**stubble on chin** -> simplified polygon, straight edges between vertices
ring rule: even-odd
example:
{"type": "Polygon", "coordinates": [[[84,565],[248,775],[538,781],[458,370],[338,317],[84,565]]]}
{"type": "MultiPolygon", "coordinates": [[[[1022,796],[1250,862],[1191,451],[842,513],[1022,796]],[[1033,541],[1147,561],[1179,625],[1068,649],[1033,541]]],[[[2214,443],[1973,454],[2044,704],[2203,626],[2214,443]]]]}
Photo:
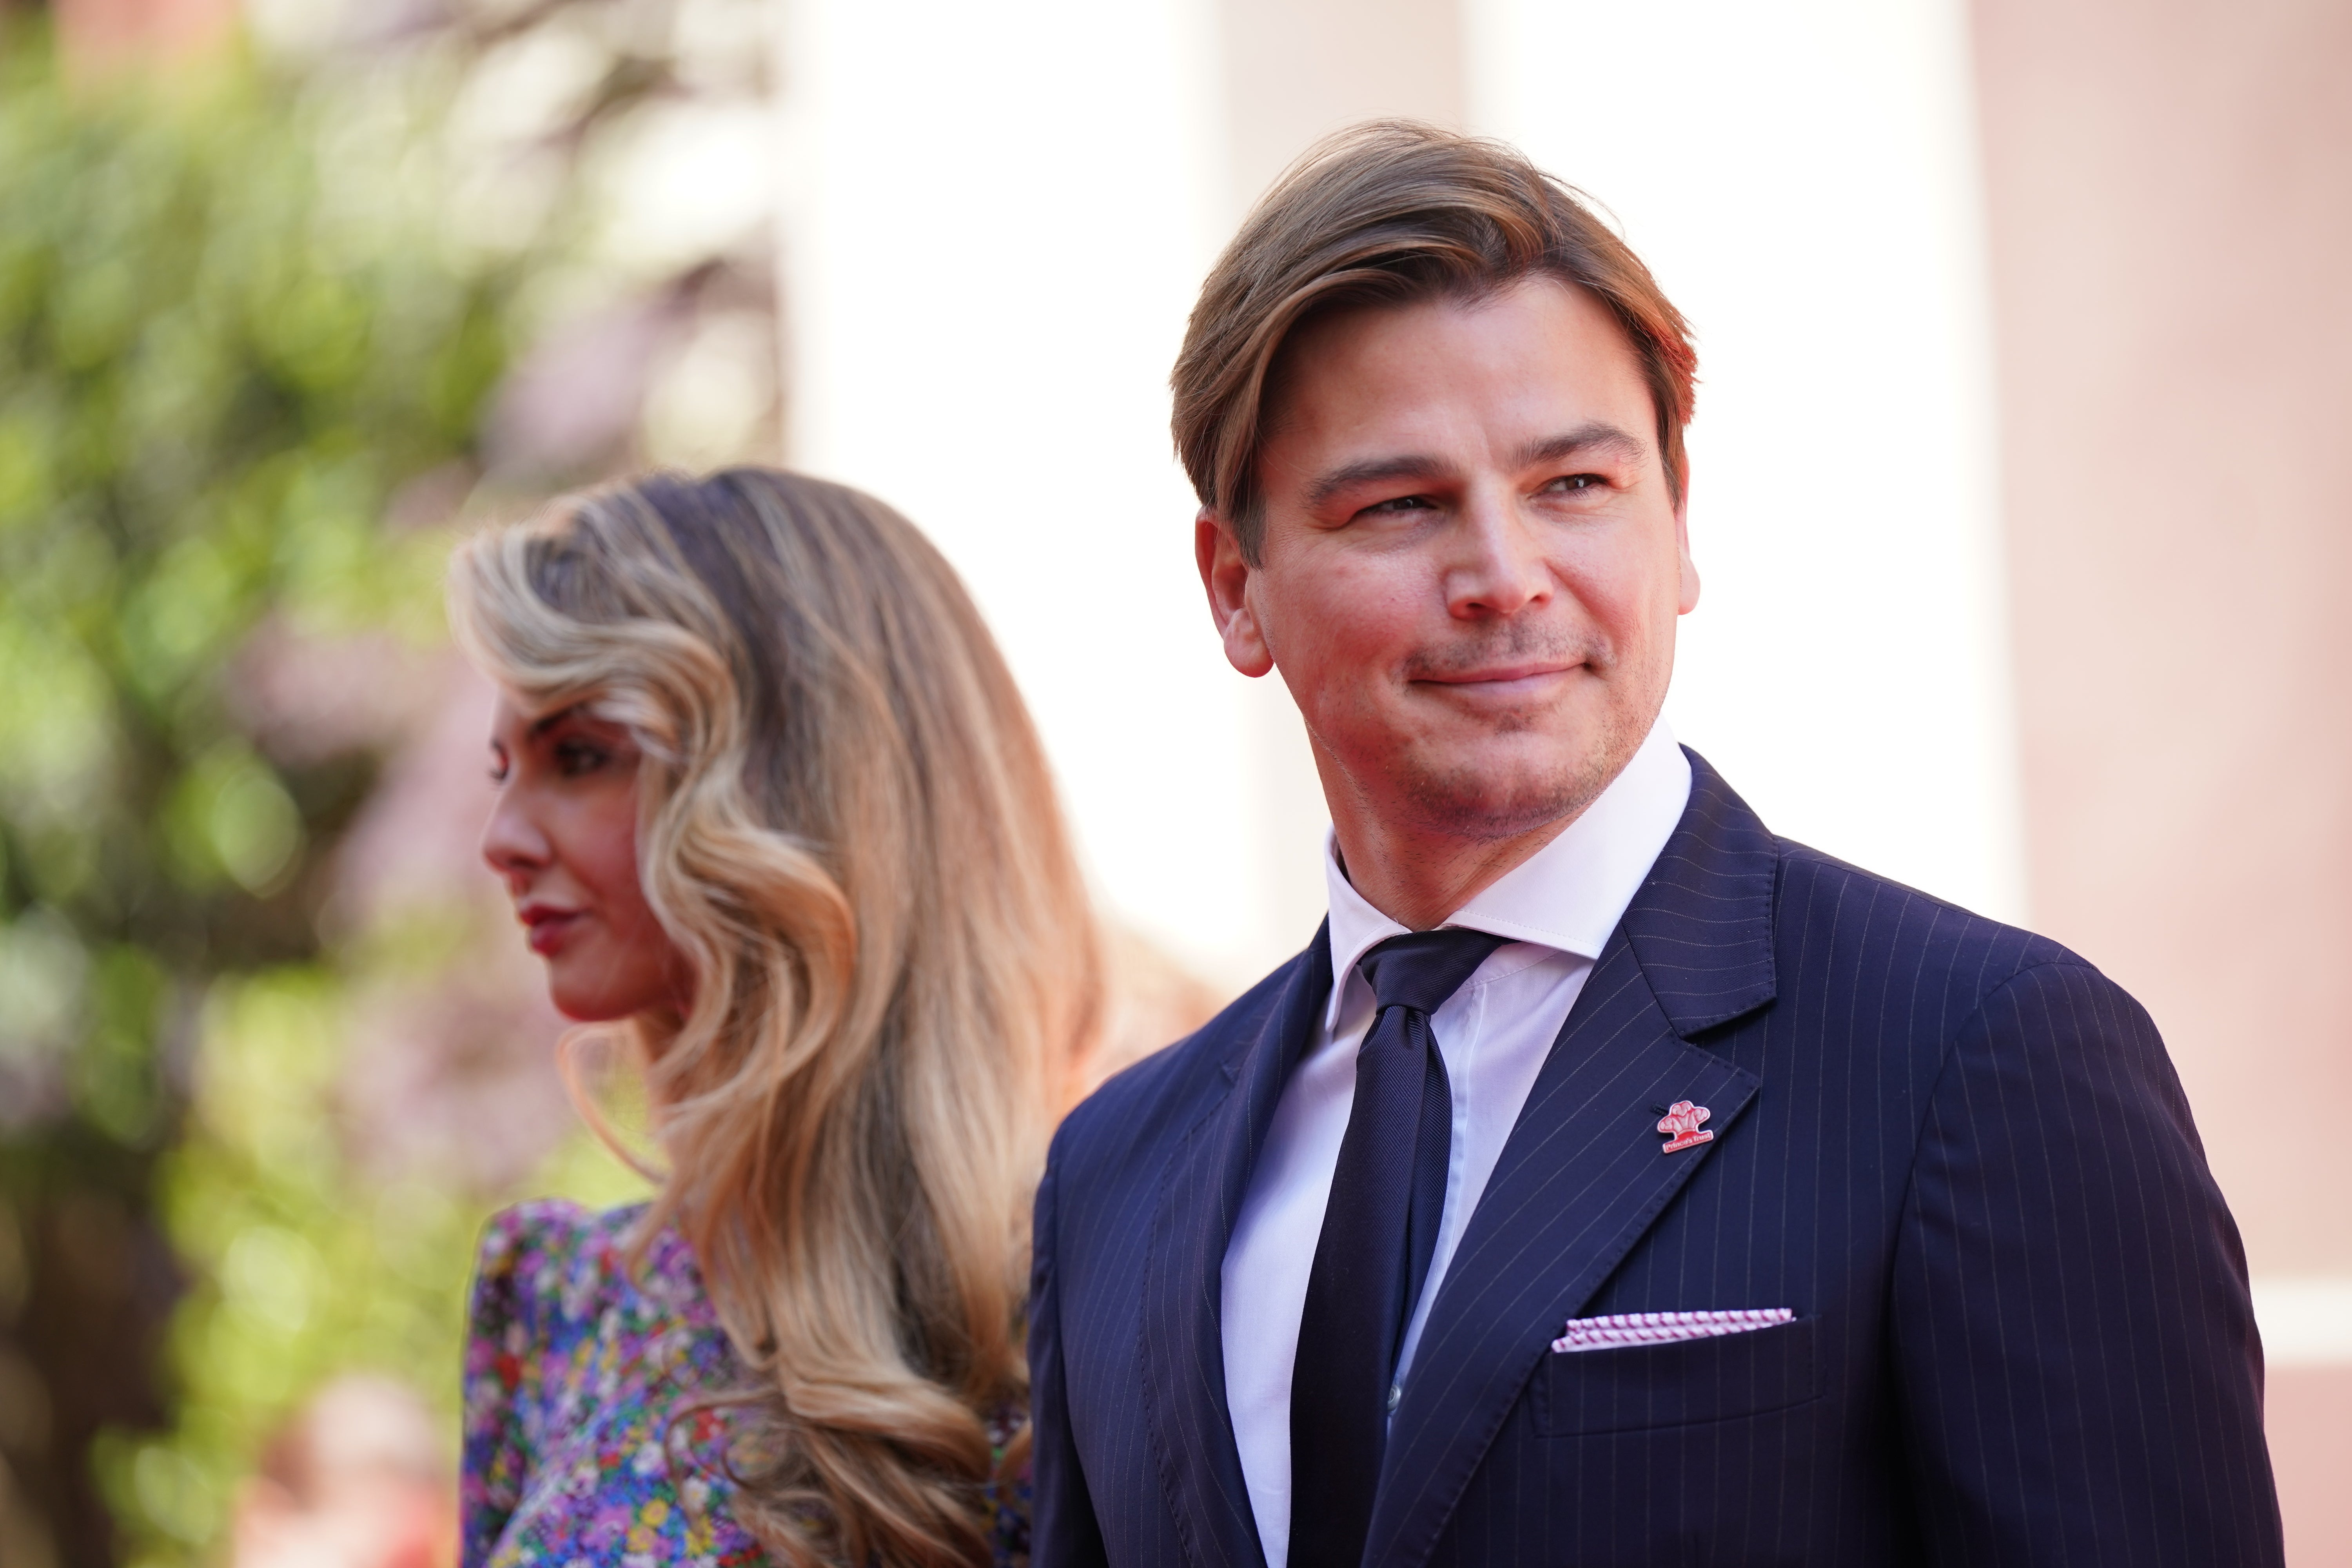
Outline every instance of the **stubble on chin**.
{"type": "MultiPolygon", "coordinates": [[[[1417,755],[1405,759],[1408,770],[1400,793],[1422,829],[1473,842],[1494,842],[1510,838],[1579,816],[1608,787],[1642,742],[1627,716],[1612,708],[1603,718],[1598,732],[1558,744],[1557,758],[1496,770],[1466,763],[1449,765],[1444,759],[1417,755]]],[[[1526,732],[1538,727],[1524,717],[1496,726],[1496,734],[1526,732]]]]}
{"type": "Polygon", "coordinates": [[[1525,736],[1522,745],[1538,755],[1499,768],[1480,765],[1427,742],[1405,750],[1397,793],[1423,830],[1478,842],[1507,839],[1580,815],[1619,773],[1647,734],[1648,722],[1629,710],[1643,704],[1616,688],[1632,671],[1622,667],[1615,650],[1597,640],[1580,646],[1523,626],[1491,645],[1467,645],[1415,657],[1403,671],[1408,681],[1517,660],[1541,658],[1580,664],[1608,688],[1607,700],[1591,725],[1576,726],[1547,747],[1541,736],[1551,715],[1537,710],[1518,710],[1494,716],[1487,728],[1491,736],[1525,736]]]}

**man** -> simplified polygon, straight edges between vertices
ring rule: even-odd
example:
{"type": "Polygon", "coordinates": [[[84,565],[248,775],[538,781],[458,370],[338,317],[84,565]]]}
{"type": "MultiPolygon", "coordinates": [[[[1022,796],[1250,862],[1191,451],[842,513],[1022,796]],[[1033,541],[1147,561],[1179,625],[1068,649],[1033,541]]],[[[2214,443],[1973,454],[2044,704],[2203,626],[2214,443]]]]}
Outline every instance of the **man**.
{"type": "MultiPolygon", "coordinates": [[[[1265,198],[1208,281],[1175,374],[1177,442],[1202,498],[1196,554],[1229,659],[1248,676],[1278,669],[1304,715],[1332,817],[1328,922],[1308,947],[1192,1037],[1109,1082],[1061,1129],[1037,1205],[1031,1354],[1035,1406],[1035,1556],[1044,1568],[1207,1563],[1304,1568],[1475,1563],[2277,1563],[2281,1539],[2261,1423],[2261,1366],[2240,1246],[2155,1028],[2133,1001],[2075,955],[1780,839],[1660,722],[1678,617],[1698,596],[1683,522],[1693,360],[1681,320],[1623,244],[1515,153],[1424,128],[1386,124],[1328,143],[1265,198]]],[[[1790,456],[1790,484],[1839,483],[1836,410],[1814,449],[1790,456]]]]}

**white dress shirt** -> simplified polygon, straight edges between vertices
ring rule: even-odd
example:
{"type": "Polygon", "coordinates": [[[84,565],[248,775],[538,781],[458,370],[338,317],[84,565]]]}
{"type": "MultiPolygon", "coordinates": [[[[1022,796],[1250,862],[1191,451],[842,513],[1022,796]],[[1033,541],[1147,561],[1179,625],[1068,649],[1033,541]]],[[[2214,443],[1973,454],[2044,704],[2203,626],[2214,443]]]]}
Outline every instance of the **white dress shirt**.
{"type": "MultiPolygon", "coordinates": [[[[1690,793],[1691,769],[1662,718],[1623,771],[1569,828],[1442,922],[1509,938],[1431,1018],[1453,1096],[1445,1204],[1425,1284],[1406,1327],[1397,1377],[1407,1376],[1428,1310],[1534,1081],[1603,946],[1680,820],[1690,793]]],[[[1290,1403],[1293,1369],[1308,1279],[1352,1102],[1356,1053],[1373,1019],[1373,994],[1355,965],[1371,947],[1407,930],[1372,907],[1349,884],[1327,844],[1333,993],[1307,1053],[1286,1081],[1244,1196],[1222,1268],[1222,1342],[1229,1405],[1244,1479],[1268,1568],[1286,1568],[1291,1503],[1290,1403]]]]}

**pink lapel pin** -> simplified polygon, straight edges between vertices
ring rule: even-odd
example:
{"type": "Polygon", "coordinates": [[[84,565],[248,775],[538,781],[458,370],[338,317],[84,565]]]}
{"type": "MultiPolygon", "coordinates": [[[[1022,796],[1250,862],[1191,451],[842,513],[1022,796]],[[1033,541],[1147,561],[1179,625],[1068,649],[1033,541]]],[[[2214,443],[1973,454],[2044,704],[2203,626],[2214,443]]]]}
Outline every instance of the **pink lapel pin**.
{"type": "Polygon", "coordinates": [[[1714,1131],[1699,1130],[1711,1116],[1707,1108],[1696,1105],[1687,1100],[1675,1101],[1656,1125],[1656,1131],[1671,1135],[1661,1152],[1668,1154],[1714,1140],[1714,1131]]]}

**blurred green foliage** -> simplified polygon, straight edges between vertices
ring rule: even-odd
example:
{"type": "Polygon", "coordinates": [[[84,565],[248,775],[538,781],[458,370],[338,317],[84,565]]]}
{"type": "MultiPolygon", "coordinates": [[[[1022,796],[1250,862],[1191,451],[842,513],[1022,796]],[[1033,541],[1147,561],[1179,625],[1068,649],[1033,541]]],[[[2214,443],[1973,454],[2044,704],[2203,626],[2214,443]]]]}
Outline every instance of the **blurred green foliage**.
{"type": "MultiPolygon", "coordinates": [[[[402,232],[400,202],[361,168],[324,169],[300,101],[237,71],[187,86],[185,98],[60,92],[35,50],[17,48],[0,90],[0,847],[11,922],[34,915],[47,973],[84,983],[45,1001],[43,1016],[69,1029],[105,1014],[106,956],[127,946],[163,977],[300,958],[314,947],[301,897],[312,842],[333,834],[365,783],[347,764],[291,773],[258,755],[234,719],[220,678],[226,661],[266,615],[332,628],[429,612],[440,541],[422,537],[407,561],[379,523],[396,484],[470,454],[478,413],[508,356],[502,309],[515,281],[512,263],[467,268],[424,232],[402,232]],[[79,944],[89,963],[57,964],[62,944],[79,944]]],[[[143,1139],[161,1106],[156,1082],[74,1084],[74,1109],[120,1142],[143,1139]]]]}
{"type": "MultiPolygon", "coordinates": [[[[97,1445],[98,1469],[115,1518],[131,1524],[136,1562],[161,1564],[200,1561],[222,1536],[235,1484],[295,1404],[335,1373],[357,1367],[390,1372],[415,1384],[446,1408],[455,1435],[462,1305],[476,1238],[491,1205],[453,1184],[414,1178],[384,1183],[352,1166],[336,1134],[335,1082],[354,1004],[352,990],[322,966],[286,967],[214,985],[203,1022],[200,1082],[186,1138],[166,1158],[162,1184],[170,1235],[184,1255],[207,1264],[173,1319],[170,1358],[179,1375],[175,1427],[160,1438],[110,1432],[97,1445]]],[[[573,1137],[526,1185],[602,1206],[644,1196],[644,1184],[585,1137],[573,1137]]]]}
{"type": "MultiPolygon", "coordinates": [[[[488,1195],[452,1171],[368,1169],[352,1134],[349,1047],[389,995],[479,960],[463,911],[409,910],[410,929],[322,934],[339,841],[373,788],[393,736],[362,722],[287,736],[257,706],[257,665],[347,639],[437,643],[446,514],[483,488],[485,414],[549,316],[648,311],[690,336],[688,316],[772,309],[764,260],[645,247],[633,281],[594,253],[598,236],[646,238],[617,216],[634,135],[698,94],[756,98],[770,17],[759,0],[444,0],[380,31],[382,6],[345,5],[348,37],[273,64],[238,47],[108,77],[61,70],[38,12],[0,1],[0,1568],[217,1562],[236,1483],[295,1405],[331,1373],[386,1370],[453,1405],[466,1277],[488,1195]]],[[[574,481],[639,458],[641,431],[615,427],[566,454],[531,449],[528,417],[503,437],[499,483],[574,481]]],[[[610,1204],[644,1188],[583,1136],[573,1136],[525,1186],[610,1204]]],[[[614,364],[643,384],[600,402],[641,423],[653,364],[614,364]]],[[[538,421],[570,411],[563,379],[541,374],[538,421]]]]}
{"type": "Polygon", "coordinates": [[[419,1183],[376,1191],[352,1171],[334,1133],[331,1088],[350,1008],[348,982],[319,935],[331,851],[381,761],[362,745],[334,755],[273,756],[236,700],[235,662],[258,628],[436,636],[444,533],[385,528],[403,486],[432,474],[471,473],[482,409],[508,363],[528,252],[469,252],[445,237],[421,191],[419,143],[392,129],[357,136],[289,83],[237,58],[136,89],[62,86],[43,37],[20,23],[0,47],[0,1557],[28,1563],[199,1562],[216,1552],[230,1486],[286,1407],[326,1371],[355,1363],[404,1370],[435,1394],[454,1395],[458,1311],[480,1201],[419,1183]]]}

